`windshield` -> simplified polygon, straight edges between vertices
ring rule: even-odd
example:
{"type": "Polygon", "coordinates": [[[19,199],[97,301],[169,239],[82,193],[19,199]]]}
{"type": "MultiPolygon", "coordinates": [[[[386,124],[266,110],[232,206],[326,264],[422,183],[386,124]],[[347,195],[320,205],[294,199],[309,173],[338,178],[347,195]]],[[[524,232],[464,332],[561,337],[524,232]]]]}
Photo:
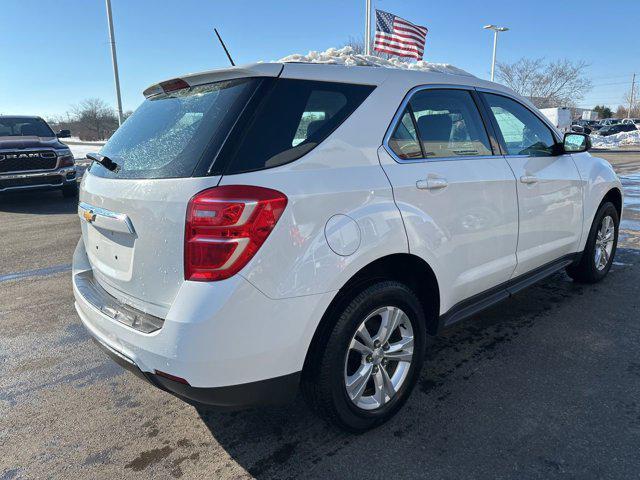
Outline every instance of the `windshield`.
{"type": "Polygon", "coordinates": [[[90,167],[90,173],[100,176],[114,178],[174,178],[191,176],[201,160],[206,157],[212,160],[231,127],[260,80],[244,78],[219,82],[187,88],[149,98],[122,125],[99,152],[120,166],[114,173],[95,162],[90,167]]]}
{"type": "Polygon", "coordinates": [[[55,135],[51,129],[44,120],[37,118],[13,117],[0,117],[0,136],[27,136],[50,137],[55,137],[55,135]]]}

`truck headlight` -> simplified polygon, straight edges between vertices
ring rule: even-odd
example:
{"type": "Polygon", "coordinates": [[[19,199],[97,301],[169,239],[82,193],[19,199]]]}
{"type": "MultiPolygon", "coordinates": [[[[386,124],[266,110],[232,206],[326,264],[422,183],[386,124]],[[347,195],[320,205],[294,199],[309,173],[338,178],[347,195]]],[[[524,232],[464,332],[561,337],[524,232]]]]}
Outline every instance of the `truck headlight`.
{"type": "Polygon", "coordinates": [[[62,149],[56,151],[59,161],[59,167],[65,167],[72,166],[75,164],[73,155],[70,149],[62,149]]]}

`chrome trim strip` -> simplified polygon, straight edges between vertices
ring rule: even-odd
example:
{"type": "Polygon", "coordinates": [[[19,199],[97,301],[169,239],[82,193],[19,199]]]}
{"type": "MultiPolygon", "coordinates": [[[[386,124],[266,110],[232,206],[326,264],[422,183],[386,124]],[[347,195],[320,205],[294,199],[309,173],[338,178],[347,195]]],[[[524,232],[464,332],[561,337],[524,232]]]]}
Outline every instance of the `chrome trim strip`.
{"type": "Polygon", "coordinates": [[[400,159],[387,144],[401,118],[404,111],[412,96],[419,91],[434,89],[442,89],[475,91],[489,93],[504,96],[518,103],[528,110],[544,123],[551,131],[558,144],[563,142],[559,132],[547,118],[533,110],[519,99],[515,96],[501,90],[482,87],[474,87],[466,85],[436,84],[431,84],[413,87],[406,95],[395,114],[384,136],[382,145],[389,155],[398,163],[423,163],[437,161],[450,161],[466,159],[482,159],[493,158],[501,156],[505,158],[528,158],[528,155],[497,155],[446,157],[425,158],[413,159],[400,159]]]}
{"type": "MultiPolygon", "coordinates": [[[[84,219],[83,213],[87,212],[94,215],[97,219],[101,217],[105,219],[109,219],[115,221],[117,225],[122,225],[124,229],[114,229],[114,230],[135,235],[135,230],[130,219],[126,214],[118,213],[99,207],[93,206],[84,202],[80,202],[78,205],[78,214],[80,218],[84,219]]],[[[110,225],[113,222],[109,222],[110,225]]]]}
{"type": "Polygon", "coordinates": [[[18,153],[22,150],[21,154],[22,153],[29,152],[40,152],[45,151],[56,152],[56,149],[52,147],[35,147],[33,148],[18,149],[14,148],[0,148],[0,154],[7,152],[14,153],[18,153]]]}
{"type": "Polygon", "coordinates": [[[77,171],[74,167],[70,167],[56,170],[38,171],[30,171],[30,173],[22,173],[0,174],[0,180],[19,179],[37,177],[60,176],[64,176],[68,173],[77,171]]]}
{"type": "Polygon", "coordinates": [[[0,192],[8,192],[16,190],[20,190],[37,189],[45,187],[45,188],[50,187],[60,187],[65,183],[61,181],[60,183],[50,184],[29,185],[25,186],[17,186],[0,188],[0,192]]]}

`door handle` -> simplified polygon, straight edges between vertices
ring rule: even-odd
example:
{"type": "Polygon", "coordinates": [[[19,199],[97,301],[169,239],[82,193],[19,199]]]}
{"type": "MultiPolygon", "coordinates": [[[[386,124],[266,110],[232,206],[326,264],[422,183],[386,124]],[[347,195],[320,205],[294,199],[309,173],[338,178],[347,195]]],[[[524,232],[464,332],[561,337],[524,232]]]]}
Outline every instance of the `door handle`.
{"type": "Polygon", "coordinates": [[[416,188],[423,190],[436,190],[444,188],[448,186],[447,180],[443,178],[428,178],[424,180],[418,180],[416,183],[416,188]]]}
{"type": "Polygon", "coordinates": [[[524,175],[520,177],[520,179],[521,183],[528,184],[534,184],[538,182],[539,181],[538,177],[531,175],[524,175]]]}

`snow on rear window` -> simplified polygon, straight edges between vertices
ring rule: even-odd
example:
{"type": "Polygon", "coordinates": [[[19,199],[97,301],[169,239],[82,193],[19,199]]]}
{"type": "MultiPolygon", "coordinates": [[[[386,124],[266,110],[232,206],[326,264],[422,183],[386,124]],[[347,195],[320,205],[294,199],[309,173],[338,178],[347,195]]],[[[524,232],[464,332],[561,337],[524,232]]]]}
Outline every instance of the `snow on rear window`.
{"type": "Polygon", "coordinates": [[[120,168],[118,172],[112,172],[96,163],[92,164],[90,172],[97,175],[116,178],[171,178],[191,176],[209,145],[216,137],[226,137],[229,128],[227,124],[230,117],[237,115],[237,111],[245,105],[249,94],[255,87],[256,81],[252,79],[239,79],[212,83],[174,91],[170,93],[158,95],[145,100],[132,116],[122,125],[99,152],[118,164],[120,168]]]}

